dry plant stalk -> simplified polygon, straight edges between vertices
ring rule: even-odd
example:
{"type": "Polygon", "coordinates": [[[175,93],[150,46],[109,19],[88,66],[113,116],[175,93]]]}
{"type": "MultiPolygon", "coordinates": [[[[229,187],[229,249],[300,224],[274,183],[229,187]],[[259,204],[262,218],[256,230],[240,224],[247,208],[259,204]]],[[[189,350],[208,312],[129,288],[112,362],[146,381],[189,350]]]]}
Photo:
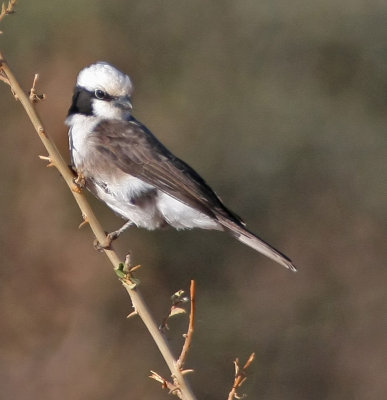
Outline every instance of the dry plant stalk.
{"type": "Polygon", "coordinates": [[[239,359],[237,358],[234,362],[235,370],[235,374],[234,383],[228,397],[228,400],[239,399],[246,397],[245,395],[238,395],[237,391],[245,382],[247,380],[246,375],[247,370],[255,359],[255,353],[252,353],[247,361],[243,367],[241,368],[239,364],[239,359]]]}
{"type": "Polygon", "coordinates": [[[0,17],[0,22],[1,22],[3,18],[7,15],[14,13],[14,8],[16,4],[16,0],[10,0],[7,6],[3,3],[1,8],[0,17]]]}
{"type": "MultiPolygon", "coordinates": [[[[33,103],[43,98],[42,95],[37,95],[36,88],[36,83],[37,77],[35,77],[33,86],[30,92],[31,98],[24,92],[11,70],[0,50],[0,80],[8,84],[15,98],[20,101],[25,110],[48,153],[48,157],[41,157],[48,161],[50,166],[55,166],[64,179],[75,199],[81,211],[84,221],[89,224],[96,238],[101,244],[105,244],[107,240],[105,233],[99,221],[96,217],[85,196],[74,183],[74,176],[72,170],[70,169],[55,145],[48,135],[41,120],[36,111],[33,103]]],[[[170,370],[176,386],[174,391],[181,399],[188,400],[194,400],[195,397],[184,375],[177,366],[177,362],[174,357],[169,347],[167,342],[159,330],[155,321],[137,286],[138,282],[132,275],[132,270],[128,267],[127,262],[122,262],[120,258],[113,249],[105,249],[104,252],[109,259],[113,266],[115,271],[130,297],[135,311],[141,318],[156,344],[170,370]]],[[[0,21],[4,16],[13,12],[15,0],[11,0],[6,8],[3,4],[0,16],[0,21]]]]}
{"type": "MultiPolygon", "coordinates": [[[[185,336],[185,341],[179,358],[177,362],[177,367],[181,370],[183,370],[184,364],[186,360],[192,341],[194,330],[195,319],[196,307],[196,284],[194,280],[191,280],[190,293],[190,299],[191,309],[189,321],[189,325],[187,333],[185,336]]],[[[186,371],[191,371],[190,369],[186,371]]]]}
{"type": "MultiPolygon", "coordinates": [[[[183,369],[192,341],[194,329],[196,306],[196,284],[194,280],[191,280],[190,291],[190,311],[189,324],[187,332],[184,336],[185,338],[184,344],[179,358],[176,363],[176,366],[183,375],[193,372],[193,369],[183,369]]],[[[170,390],[168,392],[175,394],[179,397],[178,388],[178,383],[175,378],[173,383],[169,381],[156,372],[152,371],[149,377],[162,384],[162,388],[170,390]]],[[[172,305],[170,313],[164,320],[160,329],[167,329],[167,321],[171,316],[183,313],[186,311],[179,306],[186,298],[181,299],[184,292],[181,290],[174,294],[179,300],[172,305]],[[179,311],[175,312],[176,307],[179,311]]]]}

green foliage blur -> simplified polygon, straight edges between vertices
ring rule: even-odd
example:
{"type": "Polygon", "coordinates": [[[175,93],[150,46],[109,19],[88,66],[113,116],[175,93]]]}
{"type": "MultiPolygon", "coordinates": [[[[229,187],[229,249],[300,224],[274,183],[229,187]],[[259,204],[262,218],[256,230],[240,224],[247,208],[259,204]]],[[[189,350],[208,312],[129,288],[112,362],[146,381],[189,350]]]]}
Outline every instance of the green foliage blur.
{"type": "MultiPolygon", "coordinates": [[[[77,73],[85,66],[100,59],[111,62],[130,75],[135,85],[134,115],[147,125],[172,151],[195,168],[218,193],[227,205],[247,221],[248,227],[291,257],[300,269],[295,275],[223,234],[200,231],[185,232],[129,230],[115,245],[122,255],[131,250],[135,262],[144,265],[138,273],[145,296],[160,323],[168,311],[170,294],[189,287],[190,278],[198,281],[197,323],[193,346],[186,367],[196,369],[190,380],[199,399],[225,399],[233,381],[233,360],[238,356],[244,361],[253,350],[257,356],[244,389],[251,399],[269,400],[334,399],[381,399],[387,396],[385,372],[387,348],[386,241],[385,183],[387,106],[387,2],[352,0],[177,1],[90,1],[18,1],[16,14],[5,18],[1,25],[0,47],[27,91],[36,72],[40,74],[39,89],[47,94],[47,100],[37,106],[48,131],[68,158],[67,132],[64,123],[77,73]]],[[[140,320],[124,318],[132,311],[129,301],[104,256],[93,249],[89,228],[77,229],[82,217],[56,169],[46,169],[38,154],[46,154],[22,109],[11,96],[8,88],[0,82],[0,165],[2,173],[0,206],[0,399],[89,399],[164,399],[169,395],[147,378],[150,368],[167,377],[168,371],[140,320]]],[[[188,319],[177,316],[166,335],[177,353],[181,347],[188,319]]],[[[107,230],[114,230],[123,222],[97,201],[91,199],[107,230]]]]}

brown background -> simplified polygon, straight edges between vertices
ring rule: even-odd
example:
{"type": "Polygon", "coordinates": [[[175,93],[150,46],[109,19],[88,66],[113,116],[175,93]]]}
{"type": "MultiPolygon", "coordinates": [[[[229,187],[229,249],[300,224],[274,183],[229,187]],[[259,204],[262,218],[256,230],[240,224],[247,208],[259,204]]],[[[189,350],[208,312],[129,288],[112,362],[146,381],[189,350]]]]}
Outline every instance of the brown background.
{"type": "MultiPolygon", "coordinates": [[[[258,355],[244,390],[253,399],[381,399],[386,397],[386,230],[382,180],[385,157],[387,90],[387,5],[386,1],[337,0],[185,1],[19,1],[16,14],[2,21],[1,47],[25,89],[30,87],[34,72],[41,73],[40,87],[48,96],[38,107],[50,134],[68,158],[67,132],[63,122],[70,103],[73,85],[80,69],[97,60],[108,60],[130,74],[135,84],[134,115],[146,124],[172,151],[195,167],[233,210],[244,217],[250,228],[293,258],[300,270],[294,275],[223,234],[208,232],[149,232],[132,228],[115,246],[122,253],[132,249],[135,261],[145,266],[139,273],[145,297],[160,322],[168,309],[170,295],[180,288],[188,289],[190,278],[198,281],[198,309],[196,333],[187,366],[196,369],[190,380],[199,399],[225,399],[232,382],[234,357],[246,358],[253,350],[258,355]]],[[[22,109],[2,83],[0,87],[1,126],[0,139],[1,195],[0,224],[0,387],[2,399],[165,399],[168,394],[147,378],[150,368],[168,376],[167,369],[139,319],[125,320],[131,309],[128,298],[103,255],[93,250],[90,229],[77,230],[81,216],[60,176],[37,158],[45,153],[22,109]]],[[[172,321],[168,336],[173,349],[180,350],[186,319],[172,321]]],[[[92,200],[107,231],[122,223],[108,209],[92,200]]]]}

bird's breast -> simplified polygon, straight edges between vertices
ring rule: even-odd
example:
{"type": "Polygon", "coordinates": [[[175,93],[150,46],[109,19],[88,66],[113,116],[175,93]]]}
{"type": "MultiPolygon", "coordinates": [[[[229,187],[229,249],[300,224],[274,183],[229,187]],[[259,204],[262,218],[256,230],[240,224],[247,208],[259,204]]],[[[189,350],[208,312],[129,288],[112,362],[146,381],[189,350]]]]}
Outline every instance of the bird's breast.
{"type": "Polygon", "coordinates": [[[90,151],[90,147],[87,142],[88,137],[98,123],[98,119],[89,116],[85,116],[77,114],[67,118],[66,123],[70,126],[69,133],[69,142],[72,162],[77,169],[81,169],[87,159],[91,156],[90,151]]]}

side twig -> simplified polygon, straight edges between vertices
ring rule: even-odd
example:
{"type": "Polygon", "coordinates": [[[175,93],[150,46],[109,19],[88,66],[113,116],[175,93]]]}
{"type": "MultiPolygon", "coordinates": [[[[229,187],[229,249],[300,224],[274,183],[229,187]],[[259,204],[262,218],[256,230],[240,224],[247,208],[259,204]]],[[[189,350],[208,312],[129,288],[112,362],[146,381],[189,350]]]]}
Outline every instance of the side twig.
{"type": "MultiPolygon", "coordinates": [[[[7,7],[3,2],[2,5],[0,15],[0,22],[1,22],[3,18],[7,15],[14,13],[14,8],[16,4],[16,0],[9,0],[7,7]]],[[[0,33],[2,33],[1,30],[0,33]]]]}
{"type": "Polygon", "coordinates": [[[177,362],[177,367],[181,370],[183,370],[184,364],[186,360],[192,341],[194,330],[195,319],[196,305],[196,284],[194,280],[191,280],[190,293],[191,313],[190,311],[189,325],[187,333],[185,336],[185,341],[179,358],[177,362]]]}
{"type": "Polygon", "coordinates": [[[239,364],[239,359],[237,358],[234,362],[235,370],[235,374],[234,383],[232,388],[228,396],[228,400],[239,399],[240,399],[246,396],[244,395],[238,395],[237,390],[244,384],[247,379],[246,374],[247,370],[255,359],[255,353],[252,353],[243,367],[241,368],[239,364]]]}
{"type": "Polygon", "coordinates": [[[38,94],[36,90],[36,86],[39,78],[39,74],[35,74],[33,82],[32,87],[29,93],[29,98],[32,103],[38,103],[38,102],[46,99],[46,95],[44,94],[38,94]]]}
{"type": "MultiPolygon", "coordinates": [[[[194,330],[195,317],[196,285],[194,280],[191,280],[190,293],[190,309],[189,325],[187,333],[184,335],[185,339],[183,347],[179,358],[176,363],[176,366],[183,376],[194,371],[191,369],[183,369],[192,341],[194,330]]],[[[172,305],[168,316],[164,318],[160,327],[160,328],[164,332],[168,327],[167,321],[173,316],[186,313],[185,309],[181,305],[189,300],[185,297],[183,297],[184,293],[182,289],[172,295],[172,305]]],[[[151,372],[150,378],[162,384],[162,389],[168,389],[170,393],[174,394],[181,398],[178,389],[179,385],[176,379],[174,377],[173,382],[169,381],[156,372],[152,371],[151,372]]]]}

